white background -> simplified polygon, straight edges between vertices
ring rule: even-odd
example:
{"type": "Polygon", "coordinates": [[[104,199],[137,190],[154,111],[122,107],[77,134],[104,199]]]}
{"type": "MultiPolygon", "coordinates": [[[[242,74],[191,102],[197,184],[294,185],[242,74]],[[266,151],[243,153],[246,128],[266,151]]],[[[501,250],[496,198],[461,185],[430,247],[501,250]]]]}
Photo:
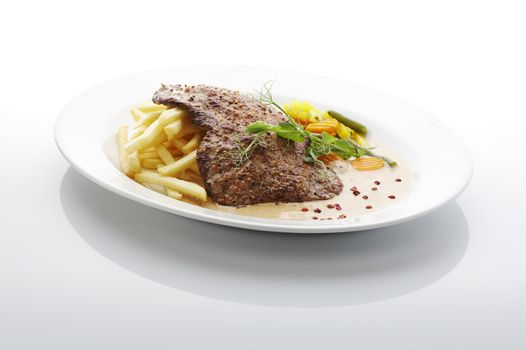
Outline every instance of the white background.
{"type": "Polygon", "coordinates": [[[526,126],[526,12],[520,1],[381,1],[339,2],[326,0],[314,2],[256,1],[177,1],[3,2],[0,6],[0,117],[1,180],[0,193],[0,349],[269,349],[273,348],[330,349],[523,349],[526,345],[526,204],[525,130],[526,126]],[[211,63],[261,65],[295,69],[341,78],[380,89],[417,104],[449,124],[463,138],[474,156],[475,172],[471,185],[456,201],[426,218],[393,228],[355,234],[306,237],[258,233],[217,227],[171,216],[128,201],[100,189],[70,169],[55,147],[52,134],[55,117],[68,100],[94,84],[133,72],[178,65],[211,63]]]}

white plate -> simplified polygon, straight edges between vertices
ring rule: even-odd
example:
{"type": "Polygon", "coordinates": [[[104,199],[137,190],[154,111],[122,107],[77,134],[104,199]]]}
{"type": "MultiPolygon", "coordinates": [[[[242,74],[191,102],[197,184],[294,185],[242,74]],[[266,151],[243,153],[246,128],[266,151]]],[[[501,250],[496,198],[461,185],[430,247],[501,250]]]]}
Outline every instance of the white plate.
{"type": "Polygon", "coordinates": [[[413,105],[376,90],[338,80],[296,72],[256,67],[210,66],[194,66],[145,72],[117,79],[92,88],[73,99],[60,114],[55,127],[55,140],[64,157],[79,171],[91,180],[109,190],[141,203],[182,216],[213,223],[259,230],[302,233],[324,233],[362,230],[396,224],[416,218],[437,208],[459,195],[470,181],[472,170],[472,162],[466,148],[455,134],[441,122],[413,105]],[[333,109],[358,115],[374,131],[375,137],[403,156],[410,165],[414,182],[409,195],[406,199],[388,208],[349,220],[317,221],[307,221],[263,219],[225,213],[199,207],[175,200],[147,189],[123,175],[117,168],[117,156],[115,133],[118,126],[129,122],[128,108],[136,103],[150,98],[161,83],[201,83],[250,92],[268,80],[274,80],[273,93],[279,98],[287,100],[293,98],[308,100],[323,106],[329,106],[333,109]]]}

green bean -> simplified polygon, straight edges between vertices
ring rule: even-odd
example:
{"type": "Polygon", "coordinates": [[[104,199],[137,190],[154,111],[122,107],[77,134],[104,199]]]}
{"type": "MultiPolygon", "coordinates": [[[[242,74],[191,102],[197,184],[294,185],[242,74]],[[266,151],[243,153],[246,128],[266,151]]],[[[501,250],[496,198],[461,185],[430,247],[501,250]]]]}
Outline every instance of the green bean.
{"type": "Polygon", "coordinates": [[[360,134],[365,135],[367,134],[367,127],[362,124],[358,122],[348,118],[337,112],[333,111],[328,111],[329,115],[343,124],[349,127],[360,134]]]}

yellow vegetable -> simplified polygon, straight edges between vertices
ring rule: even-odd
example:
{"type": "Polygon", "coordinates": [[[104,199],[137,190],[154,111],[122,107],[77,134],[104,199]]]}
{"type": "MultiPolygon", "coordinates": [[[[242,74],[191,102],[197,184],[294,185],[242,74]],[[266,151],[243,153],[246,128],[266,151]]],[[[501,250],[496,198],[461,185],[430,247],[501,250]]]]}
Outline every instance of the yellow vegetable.
{"type": "Polygon", "coordinates": [[[352,134],[352,138],[357,144],[361,146],[366,147],[368,146],[368,144],[364,136],[356,132],[353,132],[352,134]]]}
{"type": "Polygon", "coordinates": [[[336,132],[341,139],[348,139],[350,138],[352,134],[352,130],[346,126],[341,123],[338,123],[338,125],[336,129],[336,132]]]}
{"type": "Polygon", "coordinates": [[[312,123],[317,121],[321,119],[322,113],[310,103],[306,101],[293,101],[289,104],[283,105],[283,108],[287,114],[302,124],[312,123]]]}
{"type": "Polygon", "coordinates": [[[327,111],[324,111],[321,115],[320,120],[333,119],[327,111]]]}

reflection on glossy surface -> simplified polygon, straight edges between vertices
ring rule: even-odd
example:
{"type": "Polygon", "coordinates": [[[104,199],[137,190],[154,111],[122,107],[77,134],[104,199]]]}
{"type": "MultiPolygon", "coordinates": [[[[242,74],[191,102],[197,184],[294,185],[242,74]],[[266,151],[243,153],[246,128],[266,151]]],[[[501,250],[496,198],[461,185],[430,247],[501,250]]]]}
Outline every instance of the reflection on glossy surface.
{"type": "Polygon", "coordinates": [[[251,231],[210,224],[187,219],[142,205],[116,195],[92,183],[70,168],[64,176],[60,192],[63,210],[73,227],[90,246],[115,263],[141,276],[174,288],[209,297],[243,303],[282,306],[311,307],[348,305],[372,302],[400,296],[425,287],[446,275],[458,264],[466,250],[469,236],[467,223],[458,205],[452,203],[430,215],[406,224],[380,229],[351,233],[320,235],[296,235],[251,231]]]}

